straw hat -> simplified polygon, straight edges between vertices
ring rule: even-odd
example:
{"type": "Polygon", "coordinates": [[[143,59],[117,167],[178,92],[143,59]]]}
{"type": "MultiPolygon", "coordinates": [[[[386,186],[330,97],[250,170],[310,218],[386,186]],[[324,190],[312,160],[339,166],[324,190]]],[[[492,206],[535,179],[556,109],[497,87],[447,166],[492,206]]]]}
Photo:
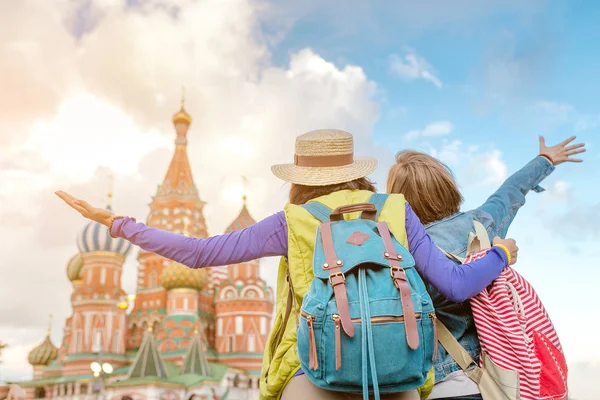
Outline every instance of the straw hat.
{"type": "Polygon", "coordinates": [[[272,172],[280,179],[292,183],[310,186],[324,186],[346,182],[367,176],[377,168],[377,159],[365,157],[354,157],[354,146],[352,134],[341,130],[324,129],[309,132],[296,137],[294,160],[294,164],[279,164],[271,167],[272,172]]]}

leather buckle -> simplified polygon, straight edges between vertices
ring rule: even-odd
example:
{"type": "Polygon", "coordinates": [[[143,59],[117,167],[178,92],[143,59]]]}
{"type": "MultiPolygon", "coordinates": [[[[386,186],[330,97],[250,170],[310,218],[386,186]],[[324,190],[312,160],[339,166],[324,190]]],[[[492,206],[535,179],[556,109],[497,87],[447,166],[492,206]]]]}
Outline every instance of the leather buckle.
{"type": "Polygon", "coordinates": [[[337,285],[341,284],[345,284],[345,276],[343,272],[337,272],[335,273],[330,275],[329,277],[329,281],[332,287],[334,287],[337,285]],[[336,277],[341,275],[342,281],[334,284],[334,283],[332,279],[336,277]]]}
{"type": "Polygon", "coordinates": [[[398,280],[406,281],[407,280],[404,268],[400,267],[391,267],[390,270],[390,275],[393,280],[396,287],[399,288],[398,280]],[[404,277],[396,277],[394,273],[396,272],[402,272],[404,275],[404,277]]]}

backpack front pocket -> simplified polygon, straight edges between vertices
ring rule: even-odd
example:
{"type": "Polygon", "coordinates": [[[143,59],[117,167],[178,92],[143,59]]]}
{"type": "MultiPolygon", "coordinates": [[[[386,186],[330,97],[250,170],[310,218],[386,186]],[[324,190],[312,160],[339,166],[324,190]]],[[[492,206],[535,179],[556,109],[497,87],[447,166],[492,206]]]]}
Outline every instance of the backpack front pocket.
{"type": "MultiPolygon", "coordinates": [[[[415,350],[409,349],[407,344],[404,320],[404,316],[374,316],[370,319],[374,349],[374,354],[379,356],[375,361],[379,386],[383,388],[387,385],[398,385],[398,371],[402,371],[407,388],[423,380],[424,376],[423,369],[424,350],[422,345],[415,350]]],[[[363,357],[368,358],[368,351],[362,353],[366,347],[362,345],[363,337],[363,321],[359,318],[352,319],[355,335],[351,338],[346,335],[340,327],[339,316],[334,314],[325,318],[323,332],[322,345],[324,356],[320,361],[324,363],[322,367],[325,381],[329,384],[342,386],[353,385],[362,381],[363,374],[369,375],[369,385],[372,385],[371,373],[363,370],[370,362],[363,362],[363,357]]],[[[419,337],[423,339],[421,321],[417,322],[419,337]]],[[[417,312],[416,316],[419,321],[422,315],[417,312]]]]}
{"type": "Polygon", "coordinates": [[[318,319],[315,315],[310,314],[303,310],[301,312],[301,320],[298,326],[297,335],[298,347],[305,351],[298,351],[298,355],[301,363],[302,368],[305,374],[309,374],[316,378],[322,378],[322,369],[321,365],[322,357],[321,343],[323,331],[323,321],[318,319]]]}

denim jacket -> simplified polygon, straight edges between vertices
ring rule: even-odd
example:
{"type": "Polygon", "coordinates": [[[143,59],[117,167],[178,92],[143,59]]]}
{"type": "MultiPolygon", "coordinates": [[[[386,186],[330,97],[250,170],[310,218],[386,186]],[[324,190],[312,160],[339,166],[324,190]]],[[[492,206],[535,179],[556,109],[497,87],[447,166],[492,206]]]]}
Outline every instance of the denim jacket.
{"type": "MultiPolygon", "coordinates": [[[[475,232],[472,221],[475,219],[482,223],[487,230],[490,240],[497,236],[504,238],[517,212],[525,203],[525,196],[531,189],[538,193],[545,190],[537,185],[556,168],[546,158],[538,156],[506,180],[501,186],[482,206],[470,211],[457,213],[444,219],[426,225],[426,230],[436,244],[447,251],[461,257],[466,257],[468,233],[475,232]]],[[[433,300],[438,318],[452,333],[475,360],[479,359],[480,348],[469,301],[458,303],[452,302],[446,299],[432,286],[428,284],[428,289],[433,300]]],[[[460,370],[459,366],[447,353],[440,344],[438,360],[435,366],[436,382],[440,381],[449,374],[460,370]]]]}

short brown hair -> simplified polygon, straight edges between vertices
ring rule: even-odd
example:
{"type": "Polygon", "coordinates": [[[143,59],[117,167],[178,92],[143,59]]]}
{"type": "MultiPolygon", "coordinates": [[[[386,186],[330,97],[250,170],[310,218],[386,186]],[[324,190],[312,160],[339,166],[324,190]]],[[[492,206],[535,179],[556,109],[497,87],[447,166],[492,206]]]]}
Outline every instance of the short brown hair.
{"type": "Polygon", "coordinates": [[[459,211],[463,198],[458,188],[451,170],[439,160],[424,153],[410,150],[400,151],[396,156],[396,162],[391,168],[388,174],[387,193],[402,193],[423,224],[434,222],[454,214],[459,211]]]}
{"type": "Polygon", "coordinates": [[[352,181],[325,186],[308,186],[296,184],[291,185],[289,196],[289,203],[299,205],[304,204],[313,199],[330,194],[337,191],[346,190],[366,190],[374,192],[376,191],[374,184],[368,178],[364,177],[352,181]]]}

